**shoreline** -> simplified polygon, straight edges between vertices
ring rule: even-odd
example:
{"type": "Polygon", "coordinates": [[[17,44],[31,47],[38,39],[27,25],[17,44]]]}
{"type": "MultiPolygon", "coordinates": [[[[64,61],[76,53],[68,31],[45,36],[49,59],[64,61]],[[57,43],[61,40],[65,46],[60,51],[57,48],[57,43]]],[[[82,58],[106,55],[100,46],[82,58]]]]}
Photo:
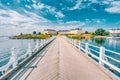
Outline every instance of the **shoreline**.
{"type": "Polygon", "coordinates": [[[22,34],[24,35],[11,36],[7,37],[10,39],[46,39],[52,37],[52,35],[46,35],[42,34],[38,35],[30,34],[22,34]]]}

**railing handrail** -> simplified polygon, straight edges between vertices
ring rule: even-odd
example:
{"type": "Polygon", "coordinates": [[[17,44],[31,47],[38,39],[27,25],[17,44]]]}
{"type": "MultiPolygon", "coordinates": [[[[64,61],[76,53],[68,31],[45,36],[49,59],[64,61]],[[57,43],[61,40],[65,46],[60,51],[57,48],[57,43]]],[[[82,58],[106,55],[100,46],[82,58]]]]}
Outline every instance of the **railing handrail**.
{"type": "MultiPolygon", "coordinates": [[[[43,43],[39,42],[36,44],[35,48],[33,50],[32,49],[30,53],[31,53],[31,55],[27,53],[27,51],[25,52],[26,53],[20,56],[17,58],[17,54],[20,54],[15,52],[15,50],[13,48],[12,53],[15,53],[15,54],[11,55],[11,57],[10,56],[0,60],[0,62],[6,61],[5,60],[9,59],[8,61],[10,61],[6,64],[0,67],[0,71],[4,71],[7,70],[10,67],[10,65],[14,65],[17,66],[18,63],[18,60],[20,60],[26,58],[28,54],[29,56],[32,56],[32,54],[33,52],[37,52],[39,48],[39,49],[45,46],[45,45],[48,44],[49,42],[52,41],[55,37],[49,38],[50,39],[44,40],[44,42],[43,43]],[[11,59],[12,56],[13,58],[16,56],[17,59],[15,59],[13,60],[11,59]],[[12,60],[12,61],[11,61],[12,60]],[[15,60],[15,61],[14,61],[15,60]]],[[[30,46],[28,45],[28,49],[30,46]]],[[[24,51],[21,51],[21,52],[24,52],[24,51]]],[[[13,68],[14,68],[14,67],[13,68]]]]}
{"type": "Polygon", "coordinates": [[[98,63],[104,67],[103,63],[104,64],[105,64],[109,66],[111,68],[120,73],[120,68],[119,67],[114,65],[107,60],[104,60],[108,58],[114,61],[118,64],[120,64],[120,60],[119,60],[115,58],[105,54],[107,52],[105,51],[110,52],[119,56],[120,56],[120,53],[106,49],[103,47],[102,46],[100,47],[90,44],[83,42],[80,43],[79,41],[79,45],[77,40],[77,44],[74,40],[75,39],[69,39],[71,38],[63,37],[74,46],[84,51],[84,53],[87,53],[87,56],[89,54],[100,62],[98,63]],[[99,54],[99,56],[96,55],[91,52],[91,50],[99,54]],[[95,47],[94,48],[90,48],[89,46],[95,47]],[[98,49],[98,51],[94,49],[95,48],[98,49]],[[82,45],[83,43],[84,45],[82,45]],[[82,47],[84,46],[84,48],[82,47]],[[87,48],[89,49],[86,49],[87,48]]]}

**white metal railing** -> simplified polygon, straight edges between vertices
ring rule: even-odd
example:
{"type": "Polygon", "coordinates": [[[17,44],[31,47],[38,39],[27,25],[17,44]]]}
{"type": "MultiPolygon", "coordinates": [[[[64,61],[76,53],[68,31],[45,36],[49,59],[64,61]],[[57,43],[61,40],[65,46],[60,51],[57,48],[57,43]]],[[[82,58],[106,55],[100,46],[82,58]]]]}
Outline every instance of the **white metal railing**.
{"type": "MultiPolygon", "coordinates": [[[[120,53],[109,50],[104,48],[103,46],[99,47],[91,44],[76,40],[70,38],[64,37],[64,39],[65,39],[74,46],[78,48],[89,57],[93,59],[97,62],[100,64],[98,65],[101,65],[106,68],[110,70],[118,71],[116,72],[120,74],[120,54],[120,53]],[[107,53],[117,55],[115,56],[119,58],[119,59],[116,58],[109,55],[107,55],[107,53]],[[105,65],[107,66],[109,67],[105,67],[105,65]],[[117,66],[118,64],[119,66],[117,66]]],[[[119,77],[120,77],[120,75],[116,75],[119,77]]]]}
{"type": "Polygon", "coordinates": [[[18,57],[18,54],[22,52],[18,52],[17,50],[19,49],[15,48],[11,48],[11,56],[5,57],[4,59],[0,59],[0,63],[5,62],[7,60],[8,60],[7,64],[4,65],[0,67],[0,73],[1,71],[3,75],[7,70],[8,70],[11,65],[12,67],[12,69],[16,67],[19,63],[18,62],[19,60],[23,60],[28,57],[32,56],[32,53],[34,53],[38,51],[39,49],[43,47],[55,38],[56,37],[54,37],[47,39],[43,39],[39,41],[38,39],[36,42],[36,44],[33,50],[30,43],[28,43],[28,48],[23,55],[22,55],[18,57]]]}

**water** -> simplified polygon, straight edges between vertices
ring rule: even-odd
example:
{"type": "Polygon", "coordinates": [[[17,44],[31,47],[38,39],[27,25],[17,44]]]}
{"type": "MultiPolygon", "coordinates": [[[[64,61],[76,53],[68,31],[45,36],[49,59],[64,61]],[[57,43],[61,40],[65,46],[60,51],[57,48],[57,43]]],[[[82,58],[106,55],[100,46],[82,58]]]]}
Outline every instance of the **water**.
{"type": "MultiPolygon", "coordinates": [[[[7,57],[10,57],[11,53],[11,48],[13,48],[13,47],[17,49],[17,51],[18,57],[26,52],[27,48],[28,48],[28,44],[31,43],[32,49],[34,48],[36,44],[36,40],[34,39],[10,39],[7,37],[0,37],[0,60],[1,60],[7,57]]],[[[91,39],[87,41],[85,39],[84,41],[89,43],[100,47],[101,46],[103,46],[107,49],[118,52],[120,53],[120,38],[101,38],[99,39],[91,39]]],[[[120,56],[112,54],[113,53],[107,53],[108,55],[117,59],[120,60],[120,56]]],[[[7,60],[0,62],[0,66],[2,66],[6,64],[8,64],[6,63],[10,60],[8,58],[7,60]]],[[[111,61],[109,58],[108,60],[114,65],[116,65],[120,68],[120,64],[116,63],[118,64],[115,63],[117,62],[111,61]]],[[[119,76],[120,76],[120,73],[114,72],[119,76]]],[[[95,55],[99,56],[98,54],[95,55]]],[[[99,50],[100,49],[96,50],[99,51],[99,50]]]]}
{"type": "MultiPolygon", "coordinates": [[[[119,54],[115,54],[107,51],[105,51],[105,55],[109,56],[120,61],[120,43],[120,38],[98,38],[94,39],[91,39],[86,41],[85,39],[84,42],[89,42],[87,43],[97,46],[101,47],[100,46],[106,47],[104,48],[112,51],[114,51],[119,53],[119,54]]],[[[120,67],[120,63],[113,60],[107,57],[106,58],[105,57],[106,61],[118,67],[119,69],[120,67]]],[[[120,73],[116,71],[112,70],[109,70],[114,73],[120,77],[120,73]]],[[[88,46],[91,48],[99,52],[99,48],[95,48],[91,46],[88,46]]],[[[99,57],[99,53],[97,53],[91,50],[91,52],[95,55],[99,57]]],[[[107,65],[103,65],[106,67],[110,69],[107,65]]],[[[97,60],[96,60],[97,62],[99,61],[97,60]]]]}
{"type": "Polygon", "coordinates": [[[85,41],[89,43],[100,47],[100,46],[104,46],[105,48],[113,51],[118,52],[120,53],[120,38],[101,38],[97,39],[98,38],[94,39],[91,39],[87,41],[85,41]]]}
{"type": "Polygon", "coordinates": [[[25,53],[28,47],[29,42],[30,43],[33,50],[34,49],[36,42],[36,40],[32,39],[10,39],[7,37],[0,37],[0,66],[2,66],[6,64],[7,64],[8,61],[11,54],[11,48],[16,48],[16,52],[18,57],[25,53]],[[3,60],[7,57],[9,58],[5,60],[5,61],[3,60]],[[1,61],[2,60],[4,61],[1,61]]]}

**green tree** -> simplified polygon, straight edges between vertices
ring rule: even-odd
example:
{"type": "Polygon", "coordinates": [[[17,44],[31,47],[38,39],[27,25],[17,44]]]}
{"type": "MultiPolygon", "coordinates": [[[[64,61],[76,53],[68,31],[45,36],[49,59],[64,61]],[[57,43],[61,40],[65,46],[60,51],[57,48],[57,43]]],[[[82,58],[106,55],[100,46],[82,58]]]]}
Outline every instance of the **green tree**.
{"type": "Polygon", "coordinates": [[[93,33],[92,31],[92,35],[95,35],[94,31],[93,33]]]}
{"type": "Polygon", "coordinates": [[[105,30],[101,28],[99,30],[98,28],[95,32],[95,35],[105,36],[104,35],[105,30]]]}
{"type": "Polygon", "coordinates": [[[20,33],[20,35],[23,35],[23,33],[20,33]]]}
{"type": "Polygon", "coordinates": [[[36,31],[33,31],[34,36],[36,33],[36,31]]]}
{"type": "Polygon", "coordinates": [[[40,32],[37,34],[40,35],[42,33],[40,32]]]}
{"type": "Polygon", "coordinates": [[[104,32],[104,36],[109,36],[109,32],[104,32]]]}
{"type": "Polygon", "coordinates": [[[90,32],[86,31],[85,30],[85,34],[88,34],[90,32]]]}

